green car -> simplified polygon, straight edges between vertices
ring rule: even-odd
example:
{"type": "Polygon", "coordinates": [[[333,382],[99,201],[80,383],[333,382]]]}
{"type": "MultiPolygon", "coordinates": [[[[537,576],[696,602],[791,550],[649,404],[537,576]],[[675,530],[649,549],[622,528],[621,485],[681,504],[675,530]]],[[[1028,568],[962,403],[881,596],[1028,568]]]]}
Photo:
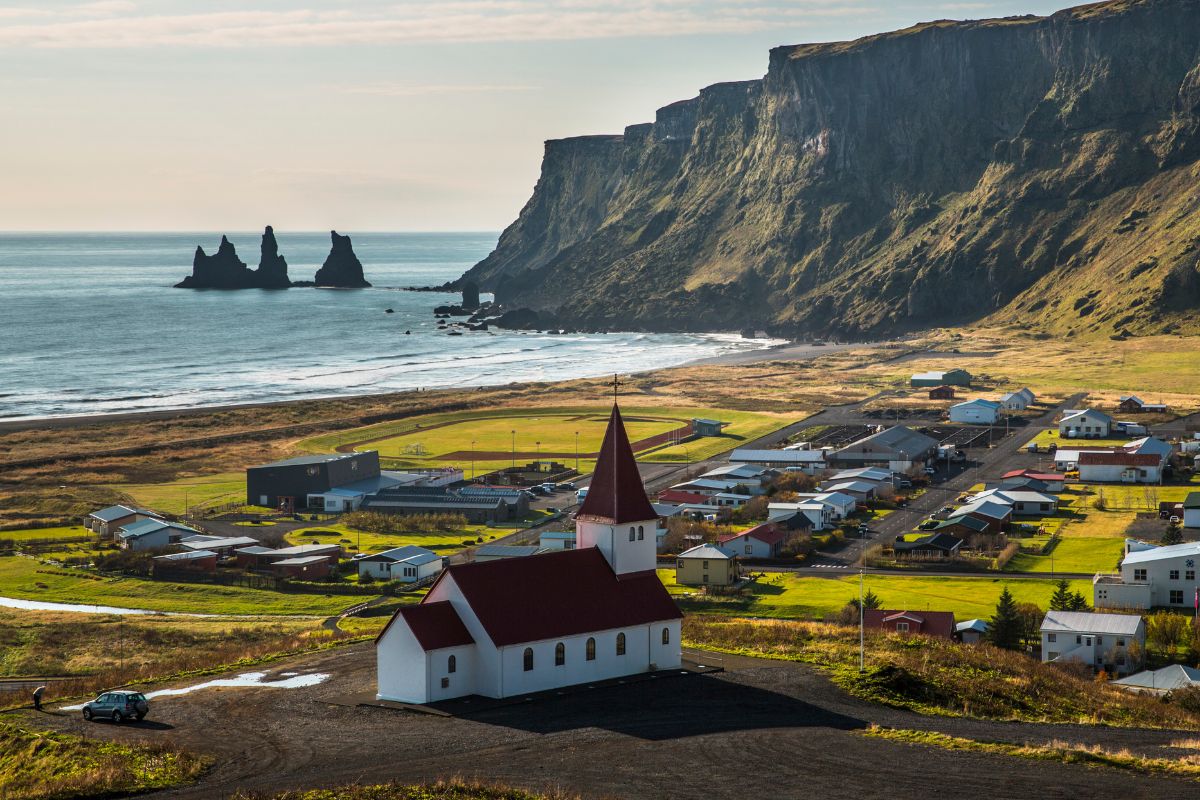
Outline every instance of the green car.
{"type": "Polygon", "coordinates": [[[105,718],[117,723],[133,719],[140,721],[145,717],[149,709],[148,703],[144,695],[138,692],[121,690],[108,692],[85,704],[82,709],[83,718],[89,721],[100,718],[105,718]]]}

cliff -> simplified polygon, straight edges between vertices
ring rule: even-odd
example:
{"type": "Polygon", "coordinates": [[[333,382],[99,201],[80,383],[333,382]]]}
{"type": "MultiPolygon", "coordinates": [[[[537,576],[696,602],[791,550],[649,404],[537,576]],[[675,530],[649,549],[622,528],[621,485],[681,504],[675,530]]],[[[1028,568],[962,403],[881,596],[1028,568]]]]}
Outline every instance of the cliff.
{"type": "Polygon", "coordinates": [[[978,321],[1034,327],[1074,335],[1200,329],[1200,203],[1200,0],[1121,0],[1070,9],[1050,16],[934,23],[850,42],[775,48],[762,80],[712,85],[693,98],[659,110],[653,123],[627,127],[622,135],[549,141],[534,193],[490,255],[463,276],[507,306],[552,310],[573,324],[670,330],[765,329],[790,335],[811,332],[874,336],[925,327],[978,321]]]}
{"type": "Polygon", "coordinates": [[[192,274],[184,278],[175,288],[209,288],[232,289],[255,288],[288,288],[291,284],[287,275],[287,263],[278,253],[278,246],[271,226],[267,226],[262,238],[260,263],[257,270],[251,270],[237,255],[234,245],[223,235],[217,253],[209,257],[201,247],[197,247],[194,257],[192,274]]]}
{"type": "Polygon", "coordinates": [[[331,251],[315,276],[315,284],[320,287],[357,288],[366,288],[372,285],[364,279],[363,267],[353,250],[350,237],[341,235],[331,230],[331,251]]]}

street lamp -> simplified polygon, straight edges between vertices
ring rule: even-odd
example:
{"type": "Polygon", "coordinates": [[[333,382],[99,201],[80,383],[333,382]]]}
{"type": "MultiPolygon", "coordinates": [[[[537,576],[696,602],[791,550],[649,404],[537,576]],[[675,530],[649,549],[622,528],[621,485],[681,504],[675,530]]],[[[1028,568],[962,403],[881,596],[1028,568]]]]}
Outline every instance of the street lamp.
{"type": "Polygon", "coordinates": [[[472,440],[471,445],[471,471],[470,478],[473,482],[475,475],[476,442],[476,440],[472,440]]]}
{"type": "Polygon", "coordinates": [[[515,429],[511,431],[511,466],[515,471],[515,429]]]}
{"type": "Polygon", "coordinates": [[[575,430],[575,472],[578,473],[579,471],[579,432],[575,430]]]}
{"type": "Polygon", "coordinates": [[[865,618],[864,605],[865,598],[864,591],[864,571],[860,566],[860,598],[859,609],[860,645],[859,674],[865,673],[865,635],[864,616],[865,618]]]}

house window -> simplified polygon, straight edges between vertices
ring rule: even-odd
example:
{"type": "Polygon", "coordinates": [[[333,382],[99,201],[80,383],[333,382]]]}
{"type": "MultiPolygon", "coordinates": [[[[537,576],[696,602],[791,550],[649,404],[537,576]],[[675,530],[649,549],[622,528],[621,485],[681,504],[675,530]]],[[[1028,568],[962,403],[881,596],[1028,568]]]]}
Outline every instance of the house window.
{"type": "Polygon", "coordinates": [[[709,575],[705,572],[702,576],[702,582],[704,583],[708,583],[709,581],[709,575]]]}
{"type": "Polygon", "coordinates": [[[709,562],[705,559],[702,563],[702,567],[705,569],[709,569],[709,562]]]}
{"type": "Polygon", "coordinates": [[[1179,570],[1170,570],[1169,575],[1169,580],[1179,580],[1179,570]]]}
{"type": "Polygon", "coordinates": [[[1195,581],[1195,570],[1187,570],[1185,573],[1185,579],[1189,581],[1195,581]]]}
{"type": "Polygon", "coordinates": [[[677,568],[681,569],[684,568],[684,561],[681,559],[678,560],[677,568]]]}
{"type": "Polygon", "coordinates": [[[527,647],[524,651],[523,658],[523,667],[524,671],[532,671],[534,667],[534,654],[532,648],[527,647]]]}
{"type": "Polygon", "coordinates": [[[1147,577],[1147,569],[1134,569],[1134,581],[1145,581],[1147,577]]]}
{"type": "Polygon", "coordinates": [[[1097,636],[1096,639],[1096,645],[1098,646],[1102,646],[1103,644],[1103,640],[1102,636],[1097,636]]]}
{"type": "Polygon", "coordinates": [[[593,661],[596,657],[596,642],[594,638],[589,637],[586,642],[585,651],[585,657],[587,661],[593,661]]]}
{"type": "Polygon", "coordinates": [[[1125,645],[1125,640],[1122,638],[1118,638],[1115,644],[1119,647],[1124,647],[1125,645]]]}
{"type": "Polygon", "coordinates": [[[620,656],[624,656],[626,652],[626,638],[624,633],[618,633],[616,640],[616,655],[620,656]]]}
{"type": "Polygon", "coordinates": [[[441,689],[445,689],[449,688],[450,683],[450,679],[447,677],[442,677],[441,680],[441,689]]]}
{"type": "Polygon", "coordinates": [[[565,647],[564,643],[560,642],[555,646],[555,666],[565,666],[565,647]]]}
{"type": "Polygon", "coordinates": [[[1126,662],[1126,656],[1122,653],[1118,653],[1115,657],[1115,663],[1119,666],[1124,666],[1126,662]]]}
{"type": "Polygon", "coordinates": [[[1056,634],[1054,633],[1051,633],[1047,634],[1047,641],[1052,643],[1057,641],[1056,640],[1056,634]]]}
{"type": "Polygon", "coordinates": [[[1183,590],[1170,590],[1169,595],[1169,603],[1173,605],[1182,604],[1183,602],[1183,590]]]}
{"type": "Polygon", "coordinates": [[[746,544],[745,547],[745,553],[750,556],[753,552],[753,546],[750,544],[746,544]]]}
{"type": "Polygon", "coordinates": [[[636,530],[632,525],[629,529],[629,541],[631,542],[635,541],[636,530]]]}
{"type": "Polygon", "coordinates": [[[643,526],[638,526],[637,531],[637,539],[640,541],[644,540],[644,531],[643,526]]]}
{"type": "Polygon", "coordinates": [[[662,630],[661,640],[663,645],[670,645],[670,629],[665,626],[662,630]]]}
{"type": "Polygon", "coordinates": [[[896,631],[899,633],[909,633],[909,622],[898,622],[896,625],[896,631]]]}
{"type": "Polygon", "coordinates": [[[1077,635],[1076,638],[1076,645],[1078,645],[1082,644],[1082,636],[1077,635]]]}
{"type": "Polygon", "coordinates": [[[447,673],[456,673],[456,655],[450,655],[447,660],[447,673]]]}

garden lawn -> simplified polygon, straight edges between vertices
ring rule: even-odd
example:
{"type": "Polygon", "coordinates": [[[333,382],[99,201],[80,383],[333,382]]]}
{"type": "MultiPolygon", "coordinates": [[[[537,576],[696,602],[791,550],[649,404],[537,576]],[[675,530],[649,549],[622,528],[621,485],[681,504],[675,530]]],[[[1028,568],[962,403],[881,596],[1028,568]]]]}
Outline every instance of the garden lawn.
{"type": "MultiPolygon", "coordinates": [[[[1031,602],[1045,608],[1055,587],[1051,579],[1007,579],[1000,577],[963,578],[932,576],[902,576],[867,574],[864,586],[879,597],[883,608],[897,610],[932,610],[953,611],[959,620],[992,617],[1001,590],[1007,586],[1017,602],[1031,602]]],[[[696,598],[683,601],[686,610],[689,603],[705,613],[744,615],[789,619],[821,619],[835,614],[859,593],[858,576],[848,575],[832,578],[803,576],[790,573],[768,573],[752,585],[748,600],[737,602],[721,599],[696,598]]],[[[1072,588],[1090,597],[1092,583],[1087,580],[1072,581],[1072,588]]]]}
{"type": "Polygon", "coordinates": [[[443,556],[449,555],[465,548],[464,541],[473,541],[481,536],[485,542],[511,532],[480,525],[473,525],[461,531],[424,533],[418,532],[395,534],[380,534],[353,530],[341,524],[335,524],[295,530],[286,534],[285,538],[290,544],[327,543],[340,542],[345,550],[353,552],[375,553],[402,546],[415,545],[431,550],[443,556]]]}
{"type": "Polygon", "coordinates": [[[238,472],[217,474],[208,476],[182,478],[168,483],[148,484],[118,484],[107,487],[129,495],[135,503],[166,514],[185,514],[185,501],[188,508],[203,508],[243,501],[246,495],[245,473],[238,472]]]}
{"type": "Polygon", "coordinates": [[[1031,444],[1036,443],[1040,449],[1046,449],[1051,443],[1062,449],[1070,449],[1077,446],[1088,447],[1117,447],[1125,445],[1132,440],[1128,437],[1097,439],[1084,439],[1061,437],[1057,429],[1048,429],[1042,431],[1028,443],[1031,444]]]}
{"type": "Polygon", "coordinates": [[[1070,537],[1059,539],[1053,550],[1053,554],[1039,555],[1020,553],[1013,557],[1005,567],[1005,572],[1070,572],[1081,573],[1112,572],[1116,570],[1123,554],[1124,544],[1121,538],[1109,538],[1070,537]]]}
{"type": "Polygon", "coordinates": [[[95,537],[93,533],[80,525],[58,527],[21,529],[15,530],[0,530],[0,540],[25,541],[47,539],[69,539],[83,537],[95,537]]]}
{"type": "Polygon", "coordinates": [[[1110,484],[1073,484],[1071,488],[1087,494],[1081,494],[1083,504],[1088,506],[1103,493],[1104,502],[1107,509],[1131,511],[1157,511],[1159,502],[1183,502],[1190,493],[1197,490],[1194,485],[1172,486],[1153,486],[1110,484]]]}
{"type": "Polygon", "coordinates": [[[52,568],[33,559],[13,556],[0,558],[0,596],[12,598],[62,603],[103,605],[171,612],[231,615],[288,615],[329,616],[363,601],[364,597],[275,592],[239,587],[202,584],[188,584],[130,578],[99,578],[79,570],[52,568]]]}

